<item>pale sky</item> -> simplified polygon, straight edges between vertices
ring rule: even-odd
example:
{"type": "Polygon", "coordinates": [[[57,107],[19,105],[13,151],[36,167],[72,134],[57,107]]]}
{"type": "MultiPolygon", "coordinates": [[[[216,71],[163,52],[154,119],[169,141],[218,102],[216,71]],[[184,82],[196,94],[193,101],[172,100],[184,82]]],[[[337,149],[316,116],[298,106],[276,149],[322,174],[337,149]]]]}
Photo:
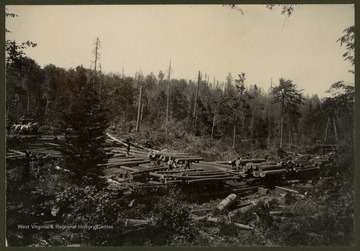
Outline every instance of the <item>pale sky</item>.
{"type": "Polygon", "coordinates": [[[331,84],[340,80],[354,83],[354,75],[347,71],[352,69],[350,62],[343,60],[342,55],[346,50],[335,41],[343,34],[343,30],[354,23],[354,5],[296,5],[294,14],[287,18],[280,14],[279,7],[271,12],[263,5],[239,5],[244,14],[221,5],[112,5],[24,6],[7,6],[9,12],[17,13],[18,18],[7,18],[6,26],[12,33],[6,34],[6,39],[14,39],[18,42],[29,40],[39,45],[26,50],[27,55],[35,60],[41,67],[50,64],[66,68],[74,68],[79,65],[89,67],[93,57],[94,41],[98,36],[102,45],[100,61],[104,72],[121,73],[123,68],[125,75],[132,76],[141,69],[145,76],[151,72],[157,76],[160,70],[166,72],[171,58],[172,70],[172,78],[196,80],[198,71],[211,76],[209,81],[218,80],[223,82],[230,71],[235,79],[238,73],[246,72],[246,85],[256,84],[266,90],[270,87],[271,78],[276,85],[280,78],[290,79],[307,94],[318,93],[321,97],[331,84]]]}

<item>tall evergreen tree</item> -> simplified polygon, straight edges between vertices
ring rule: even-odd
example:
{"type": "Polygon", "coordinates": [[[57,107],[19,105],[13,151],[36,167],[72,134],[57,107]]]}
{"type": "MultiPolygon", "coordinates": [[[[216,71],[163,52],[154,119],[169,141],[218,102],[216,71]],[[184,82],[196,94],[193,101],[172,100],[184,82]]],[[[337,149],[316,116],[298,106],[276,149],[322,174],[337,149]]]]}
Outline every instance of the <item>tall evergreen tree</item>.
{"type": "Polygon", "coordinates": [[[62,128],[65,134],[66,142],[63,149],[64,158],[67,168],[71,170],[73,181],[77,184],[99,184],[102,173],[102,168],[98,167],[97,164],[106,162],[106,155],[102,147],[105,140],[105,131],[109,125],[109,119],[107,107],[105,101],[105,92],[101,92],[100,84],[96,77],[89,77],[87,70],[80,66],[76,70],[76,78],[73,91],[75,94],[69,104],[69,109],[64,109],[62,113],[62,128]]]}
{"type": "Polygon", "coordinates": [[[300,104],[302,104],[304,99],[302,92],[302,90],[297,90],[296,84],[293,84],[291,80],[286,80],[282,78],[279,81],[279,85],[272,89],[273,99],[274,103],[280,103],[280,144],[279,148],[281,149],[283,148],[284,130],[284,119],[286,114],[290,119],[288,120],[293,120],[292,116],[297,116],[299,112],[298,112],[300,104]]]}

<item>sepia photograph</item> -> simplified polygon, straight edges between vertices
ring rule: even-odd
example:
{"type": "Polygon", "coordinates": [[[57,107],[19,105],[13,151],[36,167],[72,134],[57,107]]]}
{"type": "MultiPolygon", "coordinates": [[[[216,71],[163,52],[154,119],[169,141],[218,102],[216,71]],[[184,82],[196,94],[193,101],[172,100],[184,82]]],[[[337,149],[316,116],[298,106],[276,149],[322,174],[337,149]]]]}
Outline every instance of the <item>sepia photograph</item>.
{"type": "Polygon", "coordinates": [[[5,247],[315,247],[355,247],[355,117],[355,4],[102,4],[32,5],[5,5],[5,102],[5,247]]]}

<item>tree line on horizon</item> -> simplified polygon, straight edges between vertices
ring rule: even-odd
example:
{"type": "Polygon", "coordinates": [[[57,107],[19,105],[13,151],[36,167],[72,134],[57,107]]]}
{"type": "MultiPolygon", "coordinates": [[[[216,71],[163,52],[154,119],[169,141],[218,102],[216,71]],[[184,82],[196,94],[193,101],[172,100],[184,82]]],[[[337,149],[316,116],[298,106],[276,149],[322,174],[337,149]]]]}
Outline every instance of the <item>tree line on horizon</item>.
{"type": "MultiPolygon", "coordinates": [[[[263,90],[255,84],[247,86],[244,72],[234,79],[230,72],[223,85],[214,86],[199,73],[197,81],[167,78],[161,70],[158,75],[151,73],[146,76],[139,72],[133,77],[116,74],[104,74],[99,72],[97,78],[97,84],[101,90],[108,112],[111,128],[116,128],[127,132],[146,131],[151,132],[168,130],[180,134],[185,132],[214,139],[229,138],[231,143],[235,141],[249,141],[261,148],[273,147],[279,144],[279,136],[283,137],[282,143],[288,146],[295,145],[302,145],[320,140],[324,141],[326,126],[330,142],[342,136],[342,128],[348,125],[349,119],[342,118],[347,115],[351,117],[351,113],[334,113],[326,107],[329,99],[320,99],[317,95],[305,96],[291,80],[282,79],[269,90],[263,90]],[[140,89],[143,89],[139,100],[140,89]],[[331,126],[327,122],[330,118],[331,126]]],[[[78,89],[88,81],[93,75],[92,70],[80,66],[74,69],[65,69],[52,65],[47,65],[42,69],[33,59],[21,56],[7,63],[6,76],[6,117],[9,125],[15,123],[24,115],[32,117],[42,125],[47,126],[59,127],[61,123],[61,113],[73,108],[73,104],[77,99],[78,89]]]]}

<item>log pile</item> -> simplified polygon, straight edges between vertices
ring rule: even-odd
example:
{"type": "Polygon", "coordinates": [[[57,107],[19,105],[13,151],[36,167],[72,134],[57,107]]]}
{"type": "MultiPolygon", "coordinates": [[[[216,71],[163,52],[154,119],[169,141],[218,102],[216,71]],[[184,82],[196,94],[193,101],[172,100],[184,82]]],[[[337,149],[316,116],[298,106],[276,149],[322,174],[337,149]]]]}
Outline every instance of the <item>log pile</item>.
{"type": "Polygon", "coordinates": [[[299,155],[289,158],[278,161],[268,161],[264,159],[241,159],[225,162],[216,162],[221,164],[231,166],[232,173],[239,173],[240,177],[247,178],[251,177],[256,178],[262,178],[276,176],[285,176],[298,174],[303,173],[318,172],[321,168],[328,167],[333,165],[334,158],[334,154],[333,152],[326,155],[317,156],[311,155],[299,155]]]}
{"type": "MultiPolygon", "coordinates": [[[[108,133],[108,144],[103,147],[109,157],[107,163],[97,165],[105,169],[120,170],[117,172],[107,172],[106,176],[111,180],[122,182],[143,183],[149,185],[158,185],[179,183],[188,185],[195,184],[201,184],[202,187],[211,184],[225,183],[228,181],[247,181],[253,179],[260,180],[270,178],[287,177],[302,174],[316,173],[321,169],[332,165],[334,161],[335,156],[333,152],[323,155],[315,155],[303,154],[294,155],[285,159],[271,161],[267,158],[238,158],[234,160],[224,161],[207,162],[200,156],[196,156],[181,152],[159,151],[141,146],[135,143],[131,143],[130,155],[127,151],[126,146],[130,143],[118,139],[108,133]],[[117,145],[110,145],[115,142],[117,145]]],[[[28,148],[30,152],[56,157],[61,157],[61,147],[64,137],[42,135],[31,140],[28,148]]],[[[7,156],[7,160],[23,159],[26,153],[22,152],[8,151],[7,156]]]]}

